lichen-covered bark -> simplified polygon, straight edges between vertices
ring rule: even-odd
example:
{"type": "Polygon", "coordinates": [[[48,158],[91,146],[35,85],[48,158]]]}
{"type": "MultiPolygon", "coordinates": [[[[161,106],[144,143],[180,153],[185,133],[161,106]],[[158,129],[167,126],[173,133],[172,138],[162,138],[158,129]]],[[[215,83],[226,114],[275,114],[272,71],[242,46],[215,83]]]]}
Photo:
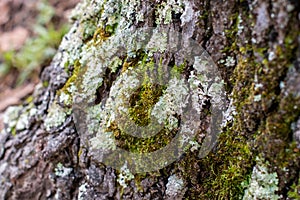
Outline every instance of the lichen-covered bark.
{"type": "MultiPolygon", "coordinates": [[[[5,128],[0,135],[0,199],[7,199],[259,199],[299,199],[300,141],[300,5],[298,1],[281,0],[277,1],[241,1],[177,0],[158,1],[120,0],[84,0],[72,14],[73,27],[65,37],[51,65],[44,70],[41,76],[42,83],[37,86],[32,97],[21,106],[7,110],[5,118],[5,128]],[[107,102],[105,111],[110,111],[123,105],[121,100],[111,98],[112,92],[130,89],[129,85],[121,86],[123,80],[133,84],[134,80],[124,76],[125,72],[132,69],[146,70],[157,64],[174,65],[172,69],[175,73],[183,73],[186,80],[192,80],[191,75],[195,73],[197,82],[201,75],[191,64],[180,65],[183,59],[178,53],[174,58],[165,52],[164,35],[158,39],[162,45],[158,49],[135,53],[133,36],[120,33],[143,27],[159,27],[163,31],[171,29],[180,32],[184,42],[193,39],[207,51],[217,65],[224,83],[227,96],[224,117],[223,127],[215,147],[205,158],[198,158],[199,145],[207,132],[209,121],[208,107],[201,107],[201,121],[198,125],[196,138],[184,155],[177,161],[157,171],[132,174],[125,166],[117,170],[105,165],[98,160],[102,155],[95,155],[92,149],[102,146],[109,149],[117,145],[127,150],[140,153],[155,150],[161,147],[149,140],[138,140],[124,134],[121,127],[106,114],[100,103],[103,99],[107,102]],[[81,127],[76,117],[80,111],[76,109],[77,96],[95,104],[81,117],[90,119],[86,127],[81,127]],[[126,56],[113,56],[108,53],[120,42],[126,43],[128,48],[126,56]],[[101,131],[102,135],[94,132],[105,125],[110,125],[101,131]],[[118,143],[112,142],[108,134],[113,135],[118,143]]],[[[145,125],[149,122],[148,109],[159,101],[158,97],[168,93],[167,89],[148,83],[142,86],[139,93],[133,95],[132,109],[129,109],[130,117],[137,123],[145,125]]],[[[155,139],[165,145],[171,138],[173,129],[164,129],[155,139]]],[[[213,97],[208,97],[197,92],[200,101],[212,101],[213,97]]],[[[174,87],[173,93],[180,94],[184,88],[174,87]]],[[[172,105],[164,105],[167,110],[172,105]]],[[[205,86],[203,80],[199,87],[205,86]]]]}

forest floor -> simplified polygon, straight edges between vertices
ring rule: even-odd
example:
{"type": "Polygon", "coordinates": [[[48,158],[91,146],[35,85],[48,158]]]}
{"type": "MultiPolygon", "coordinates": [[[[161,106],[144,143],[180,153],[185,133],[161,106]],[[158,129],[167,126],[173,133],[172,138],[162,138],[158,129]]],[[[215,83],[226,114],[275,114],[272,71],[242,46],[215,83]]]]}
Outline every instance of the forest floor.
{"type": "Polygon", "coordinates": [[[0,3],[0,130],[3,129],[3,114],[7,107],[19,104],[33,92],[35,86],[39,80],[39,75],[42,69],[50,63],[51,59],[54,54],[63,35],[68,29],[68,16],[79,0],[70,0],[66,1],[56,0],[1,0],[0,3]],[[40,51],[44,54],[39,54],[40,51]]]}

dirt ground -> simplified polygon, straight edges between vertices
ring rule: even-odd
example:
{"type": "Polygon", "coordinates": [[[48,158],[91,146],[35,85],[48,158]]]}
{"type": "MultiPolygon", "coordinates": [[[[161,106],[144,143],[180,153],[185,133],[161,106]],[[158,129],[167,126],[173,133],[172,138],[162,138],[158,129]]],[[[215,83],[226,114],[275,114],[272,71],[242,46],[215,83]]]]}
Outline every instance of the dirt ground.
{"type": "MultiPolygon", "coordinates": [[[[38,11],[37,6],[43,0],[0,0],[0,53],[11,50],[19,50],[24,44],[26,40],[34,36],[33,29],[33,25],[36,23],[38,11]]],[[[3,129],[3,113],[8,106],[19,104],[24,99],[32,93],[34,88],[38,81],[39,73],[41,69],[37,69],[35,74],[28,79],[20,86],[16,86],[16,78],[19,72],[17,70],[12,69],[9,73],[4,76],[0,77],[0,130],[3,129]]],[[[68,23],[68,16],[70,12],[80,0],[69,0],[65,1],[59,0],[46,0],[55,10],[55,14],[51,21],[58,27],[64,24],[68,23]]],[[[3,62],[0,58],[0,63],[3,62]]]]}

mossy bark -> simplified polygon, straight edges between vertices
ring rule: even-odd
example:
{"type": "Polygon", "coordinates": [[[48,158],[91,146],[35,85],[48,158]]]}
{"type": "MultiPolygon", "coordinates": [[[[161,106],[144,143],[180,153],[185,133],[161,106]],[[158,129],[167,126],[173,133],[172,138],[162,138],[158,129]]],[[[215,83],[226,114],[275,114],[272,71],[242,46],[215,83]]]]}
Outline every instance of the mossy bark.
{"type": "MultiPolygon", "coordinates": [[[[73,32],[78,36],[78,45],[69,52],[68,59],[64,59],[64,48],[62,47],[53,61],[43,72],[41,76],[42,83],[36,87],[32,102],[24,102],[23,107],[17,109],[17,113],[27,119],[23,126],[17,126],[21,117],[8,118],[5,129],[0,136],[0,178],[0,199],[152,199],[236,199],[249,198],[246,193],[254,198],[276,199],[299,198],[300,154],[300,7],[299,1],[284,0],[276,1],[215,0],[150,2],[138,1],[110,1],[84,1],[86,8],[95,10],[79,10],[73,18],[74,24],[73,32]],[[215,147],[206,157],[200,159],[193,151],[188,151],[182,158],[161,170],[132,176],[113,169],[98,162],[90,156],[89,149],[84,146],[84,139],[79,135],[74,123],[71,96],[74,80],[85,78],[79,76],[82,59],[76,51],[87,44],[100,45],[115,33],[122,21],[115,22],[111,19],[122,18],[127,11],[129,24],[135,28],[146,27],[171,27],[182,33],[184,39],[193,39],[207,51],[217,65],[225,84],[227,96],[227,107],[232,110],[226,125],[223,129],[215,147]],[[273,194],[258,192],[256,198],[250,193],[256,171],[265,167],[275,180],[276,190],[273,194]],[[109,8],[113,8],[116,14],[107,14],[109,8]],[[54,113],[50,109],[58,106],[60,110],[54,113]],[[120,182],[120,176],[125,177],[125,182],[120,182]],[[34,114],[28,114],[34,108],[34,114]]],[[[113,81],[130,66],[134,67],[145,56],[136,56],[134,61],[124,58],[116,61],[117,65],[101,72],[106,79],[98,85],[96,101],[107,97],[113,81]]],[[[132,117],[140,123],[142,119],[137,117],[135,113],[143,103],[143,98],[149,99],[146,106],[156,103],[157,97],[153,100],[142,96],[153,92],[146,91],[151,87],[141,87],[141,93],[134,96],[139,100],[131,104],[137,105],[131,111],[132,117]]],[[[108,128],[126,148],[138,151],[133,143],[142,140],[128,140],[116,127],[112,126],[108,128]]],[[[172,63],[167,54],[163,55],[165,64],[172,63]]],[[[199,128],[199,134],[206,130],[207,123],[203,123],[203,127],[199,128]]],[[[180,70],[188,74],[191,69],[187,66],[180,70]]],[[[91,65],[93,60],[88,60],[86,65],[91,65]]],[[[147,110],[143,110],[141,115],[147,115],[147,110]]],[[[148,149],[156,149],[152,145],[148,149]]]]}

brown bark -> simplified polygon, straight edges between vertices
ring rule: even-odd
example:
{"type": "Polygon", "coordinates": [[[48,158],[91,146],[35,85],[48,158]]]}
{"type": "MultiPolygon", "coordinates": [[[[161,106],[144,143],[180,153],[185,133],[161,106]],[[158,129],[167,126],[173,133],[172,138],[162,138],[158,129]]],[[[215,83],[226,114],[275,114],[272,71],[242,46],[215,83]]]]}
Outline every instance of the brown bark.
{"type": "MultiPolygon", "coordinates": [[[[218,66],[226,85],[226,90],[235,105],[237,113],[234,118],[223,131],[216,147],[206,158],[198,159],[189,153],[184,158],[157,172],[140,175],[138,179],[132,180],[124,190],[116,182],[118,172],[95,161],[88,156],[88,150],[83,148],[81,139],[76,130],[72,115],[68,115],[66,121],[59,127],[46,131],[44,121],[48,109],[55,97],[57,91],[63,87],[70,76],[54,62],[43,71],[41,80],[50,84],[46,87],[36,88],[34,95],[34,105],[37,109],[37,114],[31,117],[28,125],[25,129],[16,131],[15,135],[9,132],[5,132],[0,135],[0,181],[0,199],[77,199],[79,188],[83,183],[87,183],[86,188],[85,199],[171,199],[176,197],[167,197],[166,190],[169,176],[175,171],[182,175],[186,183],[186,190],[183,194],[185,199],[235,199],[243,195],[243,191],[240,187],[241,182],[251,176],[252,168],[255,164],[255,157],[260,155],[270,163],[270,171],[278,173],[279,183],[278,195],[283,199],[287,199],[292,185],[297,184],[300,166],[299,148],[293,144],[299,142],[299,136],[295,124],[299,118],[300,108],[300,35],[300,1],[290,1],[286,0],[274,1],[259,0],[254,2],[250,1],[193,0],[189,1],[193,6],[193,20],[183,25],[179,15],[172,14],[173,21],[169,26],[181,31],[188,38],[193,38],[206,49],[218,66]],[[58,176],[54,173],[58,163],[62,163],[64,167],[71,169],[67,175],[58,176]],[[227,172],[234,167],[241,170],[238,175],[227,172]],[[243,148],[250,148],[251,154],[243,153],[243,148]],[[263,84],[261,88],[254,86],[259,83],[263,84]],[[241,157],[242,161],[234,158],[241,157]],[[199,12],[199,17],[194,13],[199,12]],[[219,183],[213,182],[218,179],[219,183]]],[[[157,6],[160,2],[150,2],[144,9],[148,12],[145,24],[135,24],[135,26],[150,26],[155,20],[155,11],[150,9],[157,6]]]]}

